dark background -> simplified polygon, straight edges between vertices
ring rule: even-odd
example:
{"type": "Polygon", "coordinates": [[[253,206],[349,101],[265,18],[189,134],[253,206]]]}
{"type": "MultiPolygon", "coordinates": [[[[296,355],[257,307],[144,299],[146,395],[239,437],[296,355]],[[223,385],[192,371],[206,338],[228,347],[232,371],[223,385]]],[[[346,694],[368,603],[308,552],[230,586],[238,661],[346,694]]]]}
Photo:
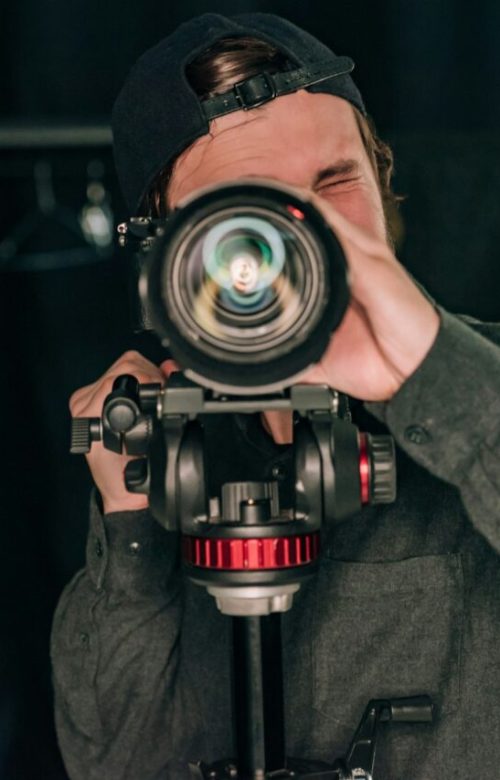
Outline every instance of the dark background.
{"type": "MultiPolygon", "coordinates": [[[[0,497],[1,534],[0,539],[0,780],[65,779],[53,732],[48,644],[51,616],[62,587],[83,562],[89,480],[83,457],[69,457],[67,399],[73,390],[94,380],[124,349],[139,342],[130,335],[125,258],[114,250],[98,253],[78,235],[77,216],[86,201],[88,180],[103,182],[116,222],[127,216],[116,186],[105,128],[113,100],[130,65],[139,54],[182,21],[202,11],[233,13],[254,10],[282,13],[358,63],[355,76],[382,136],[394,143],[397,163],[396,190],[405,195],[398,252],[403,262],[445,307],[487,319],[500,318],[498,245],[500,236],[500,94],[500,5],[497,0],[472,3],[447,0],[343,0],[287,2],[129,0],[20,0],[0,6],[0,355],[1,464],[0,497]],[[34,170],[49,175],[59,210],[38,218],[34,170]],[[82,124],[90,128],[82,143],[41,142],[43,129],[82,124]],[[34,140],[23,142],[23,131],[37,129],[34,140]]],[[[139,343],[143,351],[154,357],[154,347],[139,343]]]]}

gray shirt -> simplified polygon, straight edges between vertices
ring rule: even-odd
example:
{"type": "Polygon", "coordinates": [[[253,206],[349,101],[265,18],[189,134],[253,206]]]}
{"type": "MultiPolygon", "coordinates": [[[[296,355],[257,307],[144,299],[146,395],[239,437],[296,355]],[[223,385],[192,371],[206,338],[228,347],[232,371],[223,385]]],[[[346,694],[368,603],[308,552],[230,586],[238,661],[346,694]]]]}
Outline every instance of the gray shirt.
{"type": "MultiPolygon", "coordinates": [[[[500,326],[468,322],[441,311],[442,323],[436,342],[421,366],[388,404],[366,404],[360,415],[376,428],[383,421],[398,443],[398,498],[395,504],[367,508],[351,519],[327,529],[320,572],[303,585],[283,623],[287,754],[330,761],[345,751],[369,699],[429,693],[438,705],[434,724],[383,727],[375,770],[377,780],[467,780],[477,776],[497,778],[500,768],[500,424],[500,326]]],[[[146,511],[103,515],[92,501],[86,567],[65,587],[54,619],[52,647],[58,738],[71,780],[150,780],[188,778],[186,763],[201,758],[209,762],[232,754],[230,699],[229,619],[219,614],[212,598],[179,575],[177,537],[164,531],[146,511]]]]}

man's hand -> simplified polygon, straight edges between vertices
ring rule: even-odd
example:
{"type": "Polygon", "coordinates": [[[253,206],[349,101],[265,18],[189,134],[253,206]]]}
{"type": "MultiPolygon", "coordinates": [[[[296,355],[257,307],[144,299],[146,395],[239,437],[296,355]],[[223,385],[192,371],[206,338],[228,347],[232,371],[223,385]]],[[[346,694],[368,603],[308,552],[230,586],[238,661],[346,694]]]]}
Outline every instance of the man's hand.
{"type": "Polygon", "coordinates": [[[439,315],[431,303],[418,288],[395,257],[387,244],[346,219],[321,198],[308,192],[308,198],[324,216],[336,234],[345,252],[349,268],[351,302],[342,323],[332,336],[330,343],[320,362],[305,375],[303,380],[310,383],[326,384],[342,392],[367,401],[389,400],[399,389],[405,380],[418,368],[433,344],[439,328],[439,315]]]}
{"type": "MultiPolygon", "coordinates": [[[[158,367],[133,350],[121,356],[102,377],[92,384],[75,391],[70,400],[70,409],[73,417],[101,417],[104,400],[111,391],[114,380],[120,375],[129,374],[134,376],[142,383],[160,382],[163,386],[166,379],[177,367],[173,360],[165,361],[158,367]]],[[[120,455],[105,449],[101,442],[94,442],[90,451],[86,456],[94,481],[100,492],[105,513],[142,509],[148,506],[148,496],[130,493],[125,489],[124,472],[126,465],[132,458],[126,455],[120,455]]]]}

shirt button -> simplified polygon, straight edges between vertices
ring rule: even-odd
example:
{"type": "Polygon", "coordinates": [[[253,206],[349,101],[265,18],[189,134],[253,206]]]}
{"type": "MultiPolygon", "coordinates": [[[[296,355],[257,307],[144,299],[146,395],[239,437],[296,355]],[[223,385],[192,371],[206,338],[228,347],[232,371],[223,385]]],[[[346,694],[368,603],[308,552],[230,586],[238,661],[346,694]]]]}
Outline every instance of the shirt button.
{"type": "Polygon", "coordinates": [[[80,643],[83,645],[87,645],[89,641],[89,636],[87,633],[83,632],[82,631],[79,635],[80,643]]]}
{"type": "Polygon", "coordinates": [[[275,465],[272,469],[271,473],[273,478],[277,480],[282,481],[285,477],[285,472],[283,467],[281,466],[275,465]]]}
{"type": "Polygon", "coordinates": [[[431,434],[423,427],[418,425],[411,425],[406,428],[404,434],[405,439],[410,442],[416,444],[424,444],[429,442],[432,438],[431,434]]]}
{"type": "Polygon", "coordinates": [[[135,556],[139,555],[142,549],[142,547],[140,543],[136,542],[132,542],[129,546],[129,551],[130,555],[135,556]]]}
{"type": "Polygon", "coordinates": [[[102,557],[103,553],[103,549],[101,541],[97,538],[96,539],[94,545],[95,554],[98,558],[102,557]]]}

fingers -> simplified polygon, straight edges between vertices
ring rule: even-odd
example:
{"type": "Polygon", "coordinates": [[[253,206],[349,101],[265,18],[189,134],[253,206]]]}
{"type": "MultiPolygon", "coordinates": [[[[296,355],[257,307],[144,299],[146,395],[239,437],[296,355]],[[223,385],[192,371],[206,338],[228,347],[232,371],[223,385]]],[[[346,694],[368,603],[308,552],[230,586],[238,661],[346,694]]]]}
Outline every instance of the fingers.
{"type": "Polygon", "coordinates": [[[161,373],[163,373],[164,377],[169,378],[171,374],[182,370],[180,367],[173,359],[169,359],[164,361],[160,364],[161,373]]]}
{"type": "MultiPolygon", "coordinates": [[[[70,409],[73,417],[100,417],[105,399],[112,389],[113,384],[118,375],[131,374],[141,383],[150,383],[157,382],[163,385],[165,381],[165,375],[160,368],[135,351],[128,351],[119,357],[107,371],[95,382],[75,391],[70,400],[70,409]]],[[[147,496],[127,492],[123,473],[126,465],[132,458],[124,454],[117,454],[105,449],[101,442],[95,442],[86,456],[94,481],[101,495],[105,512],[144,509],[148,504],[147,496]]],[[[173,361],[166,361],[173,370],[173,361]]]]}
{"type": "MultiPolygon", "coordinates": [[[[128,374],[135,376],[140,383],[150,383],[155,382],[164,383],[165,375],[160,368],[135,351],[128,351],[121,356],[96,382],[79,389],[72,394],[69,404],[72,417],[93,416],[99,416],[102,411],[102,405],[107,395],[111,392],[114,381],[119,375],[128,374]]],[[[171,363],[174,361],[165,361],[171,363]]]]}
{"type": "Polygon", "coordinates": [[[325,218],[340,242],[345,254],[348,265],[349,283],[352,297],[369,315],[370,321],[375,312],[385,320],[392,312],[400,319],[403,308],[408,307],[427,311],[428,306],[424,304],[424,297],[407,272],[395,256],[386,240],[380,237],[377,233],[349,220],[326,200],[314,193],[309,193],[309,200],[325,218]]]}

